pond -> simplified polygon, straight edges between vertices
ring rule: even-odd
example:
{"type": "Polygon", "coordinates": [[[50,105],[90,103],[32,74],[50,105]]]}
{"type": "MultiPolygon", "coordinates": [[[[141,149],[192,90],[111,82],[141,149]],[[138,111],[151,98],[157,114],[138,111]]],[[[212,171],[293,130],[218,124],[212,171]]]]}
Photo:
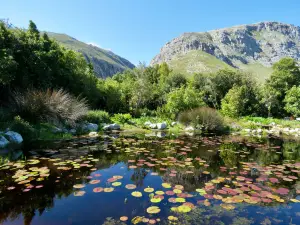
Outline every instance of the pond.
{"type": "Polygon", "coordinates": [[[0,165],[0,224],[46,225],[81,224],[87,225],[102,224],[233,224],[300,224],[300,143],[293,140],[267,139],[233,136],[188,136],[146,137],[142,135],[121,135],[114,134],[95,138],[83,138],[61,143],[55,143],[46,150],[31,150],[21,159],[0,165]]]}

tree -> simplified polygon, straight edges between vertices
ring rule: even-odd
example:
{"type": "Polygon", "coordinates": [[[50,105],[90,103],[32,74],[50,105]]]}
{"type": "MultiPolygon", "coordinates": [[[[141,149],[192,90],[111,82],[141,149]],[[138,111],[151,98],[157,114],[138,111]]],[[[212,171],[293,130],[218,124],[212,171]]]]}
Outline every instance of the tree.
{"type": "Polygon", "coordinates": [[[40,36],[40,33],[38,29],[37,28],[36,24],[31,20],[29,22],[28,32],[37,38],[41,37],[40,36]]]}
{"type": "Polygon", "coordinates": [[[300,86],[296,87],[297,86],[293,86],[290,90],[287,91],[284,101],[286,103],[285,107],[284,107],[287,112],[292,114],[294,116],[300,117],[300,86]]]}
{"type": "Polygon", "coordinates": [[[250,88],[245,85],[241,85],[243,86],[235,86],[231,89],[229,91],[226,95],[222,101],[222,105],[221,110],[223,114],[228,116],[231,117],[237,117],[249,115],[257,115],[259,111],[259,100],[257,97],[255,90],[250,88]]]}
{"type": "Polygon", "coordinates": [[[285,97],[287,91],[295,85],[297,86],[300,85],[300,71],[296,61],[291,58],[283,58],[278,62],[273,65],[273,72],[271,76],[267,81],[265,87],[265,92],[264,101],[269,109],[269,113],[277,117],[282,117],[286,115],[286,112],[284,108],[284,103],[283,101],[285,97]]]}

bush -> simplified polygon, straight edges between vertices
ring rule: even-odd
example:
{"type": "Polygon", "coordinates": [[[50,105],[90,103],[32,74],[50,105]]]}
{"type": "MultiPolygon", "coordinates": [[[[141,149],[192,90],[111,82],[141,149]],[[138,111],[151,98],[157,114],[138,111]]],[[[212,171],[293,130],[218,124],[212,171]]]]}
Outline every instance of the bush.
{"type": "Polygon", "coordinates": [[[290,113],[294,116],[300,116],[300,85],[299,87],[293,86],[291,89],[286,92],[286,95],[284,101],[286,104],[284,109],[289,113],[290,113]]]}
{"type": "Polygon", "coordinates": [[[91,123],[99,124],[104,123],[109,123],[111,122],[110,117],[108,112],[99,110],[90,110],[92,111],[88,111],[88,112],[83,118],[83,120],[85,120],[91,123]]]}
{"type": "Polygon", "coordinates": [[[129,114],[115,114],[112,118],[111,117],[112,121],[122,123],[120,124],[124,124],[128,122],[132,119],[132,116],[129,114]]]}
{"type": "Polygon", "coordinates": [[[56,124],[62,124],[66,123],[69,124],[73,124],[79,119],[84,116],[88,112],[88,108],[85,99],[79,99],[72,96],[68,93],[61,89],[57,91],[54,91],[49,90],[45,91],[30,90],[24,93],[15,92],[13,96],[10,104],[10,108],[13,114],[20,116],[31,123],[48,122],[56,124]]]}
{"type": "Polygon", "coordinates": [[[193,127],[208,131],[219,131],[223,129],[224,128],[224,124],[223,117],[214,109],[207,107],[202,107],[198,108],[186,111],[179,114],[179,118],[178,118],[180,122],[186,125],[192,125],[193,127]]]}
{"type": "Polygon", "coordinates": [[[28,122],[23,119],[19,116],[15,116],[13,120],[9,125],[8,128],[13,131],[18,133],[22,136],[25,143],[26,144],[27,144],[34,140],[38,138],[38,133],[36,129],[28,122]]]}

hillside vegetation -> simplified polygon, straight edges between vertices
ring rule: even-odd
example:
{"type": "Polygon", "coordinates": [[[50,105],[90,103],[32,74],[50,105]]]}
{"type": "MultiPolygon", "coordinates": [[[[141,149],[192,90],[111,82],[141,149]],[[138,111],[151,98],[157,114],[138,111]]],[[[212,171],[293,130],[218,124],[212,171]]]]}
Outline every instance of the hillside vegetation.
{"type": "Polygon", "coordinates": [[[228,66],[243,70],[246,72],[250,72],[260,81],[264,81],[269,78],[272,71],[272,65],[284,57],[290,57],[299,62],[300,56],[300,28],[292,25],[275,22],[262,22],[255,24],[238,26],[205,32],[199,32],[185,33],[169,42],[163,46],[159,54],[152,59],[151,65],[167,62],[174,71],[190,74],[202,72],[214,72],[216,68],[220,67],[225,68],[224,63],[228,66]],[[210,57],[202,57],[203,53],[199,52],[204,52],[212,56],[210,57]]]}

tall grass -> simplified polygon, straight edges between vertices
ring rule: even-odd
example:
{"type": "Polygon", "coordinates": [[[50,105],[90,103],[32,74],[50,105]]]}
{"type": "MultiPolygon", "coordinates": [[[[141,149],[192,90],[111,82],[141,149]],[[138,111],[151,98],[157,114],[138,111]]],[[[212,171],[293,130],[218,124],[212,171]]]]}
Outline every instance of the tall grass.
{"type": "Polygon", "coordinates": [[[28,90],[26,93],[14,92],[11,99],[10,108],[12,115],[18,115],[27,121],[32,123],[47,122],[55,124],[74,124],[77,120],[86,115],[88,111],[88,107],[85,99],[80,99],[73,96],[61,89],[59,90],[48,90],[44,91],[38,90],[28,90]]]}
{"type": "Polygon", "coordinates": [[[191,125],[197,128],[208,131],[221,131],[224,127],[224,121],[222,116],[214,109],[207,107],[202,107],[194,109],[186,111],[185,111],[179,114],[179,116],[178,120],[182,123],[186,125],[191,125]]]}

